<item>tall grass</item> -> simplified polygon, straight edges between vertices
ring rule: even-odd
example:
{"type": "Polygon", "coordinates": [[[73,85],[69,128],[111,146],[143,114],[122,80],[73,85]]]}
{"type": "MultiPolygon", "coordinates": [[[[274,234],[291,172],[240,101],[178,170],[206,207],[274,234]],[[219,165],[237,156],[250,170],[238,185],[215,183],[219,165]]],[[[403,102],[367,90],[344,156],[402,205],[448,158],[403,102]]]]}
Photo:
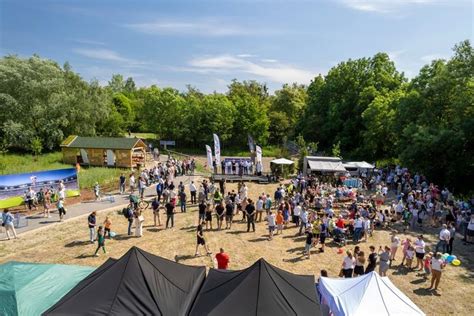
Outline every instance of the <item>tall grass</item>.
{"type": "MultiPolygon", "coordinates": [[[[68,164],[64,164],[62,161],[62,152],[55,152],[53,153],[49,153],[38,156],[37,159],[30,155],[10,154],[0,155],[0,175],[23,173],[38,171],[71,168],[75,166],[68,164]]],[[[127,169],[99,167],[81,167],[78,177],[80,189],[88,189],[93,187],[96,181],[102,186],[109,186],[117,182],[119,177],[122,172],[127,173],[127,169]]]]}

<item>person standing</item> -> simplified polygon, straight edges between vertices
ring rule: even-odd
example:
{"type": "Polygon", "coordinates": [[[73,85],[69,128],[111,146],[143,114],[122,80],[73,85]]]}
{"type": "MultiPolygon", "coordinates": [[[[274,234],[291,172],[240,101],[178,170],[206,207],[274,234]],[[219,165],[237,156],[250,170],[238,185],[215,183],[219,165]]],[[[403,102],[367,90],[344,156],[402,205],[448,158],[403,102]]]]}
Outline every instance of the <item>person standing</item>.
{"type": "Polygon", "coordinates": [[[365,274],[367,274],[375,270],[375,269],[377,262],[377,258],[378,256],[376,252],[375,253],[375,248],[374,246],[370,246],[369,249],[370,249],[370,253],[368,259],[368,264],[365,270],[365,274]]]}
{"type": "Polygon", "coordinates": [[[283,211],[279,210],[277,212],[276,219],[277,231],[276,235],[284,233],[283,232],[283,224],[284,220],[283,217],[282,212],[283,211]]]}
{"type": "Polygon", "coordinates": [[[453,247],[453,245],[455,237],[456,229],[453,223],[449,223],[448,226],[448,230],[450,234],[450,238],[448,242],[447,249],[447,253],[451,255],[452,255],[453,247]]]}
{"type": "Polygon", "coordinates": [[[379,275],[382,276],[386,276],[386,272],[388,271],[390,264],[390,247],[386,246],[385,246],[383,251],[381,246],[380,245],[379,252],[380,261],[379,266],[379,275]]]}
{"type": "Polygon", "coordinates": [[[112,223],[109,217],[107,215],[105,219],[103,225],[104,223],[104,237],[107,237],[107,234],[110,240],[111,238],[111,227],[112,223]]]}
{"type": "Polygon", "coordinates": [[[443,223],[442,228],[439,234],[439,240],[435,248],[435,253],[437,253],[440,247],[442,252],[442,253],[446,253],[447,251],[448,244],[451,236],[446,224],[444,224],[443,223]]]}
{"type": "Polygon", "coordinates": [[[169,224],[171,220],[171,223],[170,228],[173,228],[174,226],[174,217],[175,209],[174,205],[170,202],[167,202],[165,205],[166,212],[167,216],[166,225],[166,229],[168,229],[169,224]]]}
{"type": "Polygon", "coordinates": [[[217,265],[217,269],[226,270],[228,269],[228,265],[230,261],[230,258],[228,254],[224,252],[224,248],[220,248],[220,252],[216,254],[215,259],[216,257],[217,265]]]}
{"type": "Polygon", "coordinates": [[[196,185],[195,187],[194,181],[191,181],[190,185],[189,186],[190,193],[191,197],[191,204],[196,204],[197,190],[196,185]]]}
{"type": "Polygon", "coordinates": [[[93,243],[94,243],[95,239],[95,235],[96,219],[96,211],[93,211],[88,217],[88,224],[90,235],[90,242],[93,243]]]}
{"type": "Polygon", "coordinates": [[[361,237],[363,231],[364,225],[364,223],[360,215],[356,215],[356,219],[354,221],[354,232],[353,241],[354,243],[358,243],[361,237]]]}
{"type": "Polygon", "coordinates": [[[206,205],[203,200],[199,202],[198,209],[198,223],[204,222],[205,220],[206,205]]]}
{"type": "Polygon", "coordinates": [[[272,240],[276,224],[276,218],[275,214],[273,214],[271,210],[270,210],[267,216],[268,225],[269,233],[269,240],[272,240]]]}
{"type": "Polygon", "coordinates": [[[247,232],[251,231],[250,230],[250,226],[252,226],[252,229],[254,233],[255,231],[255,207],[253,202],[250,198],[248,201],[248,204],[245,209],[245,213],[247,218],[247,232]]]}
{"type": "Polygon", "coordinates": [[[124,194],[125,192],[125,185],[126,179],[123,173],[120,175],[119,182],[119,192],[120,194],[124,194]]]}
{"type": "Polygon", "coordinates": [[[257,221],[261,222],[262,220],[263,213],[264,209],[264,202],[261,195],[259,197],[256,203],[256,213],[257,211],[256,221],[257,221]]]}
{"type": "Polygon", "coordinates": [[[143,235],[143,226],[144,218],[142,214],[142,211],[138,208],[134,211],[135,227],[135,237],[142,237],[143,235]]]}
{"type": "Polygon", "coordinates": [[[6,235],[8,240],[10,240],[10,234],[8,233],[12,232],[14,238],[16,239],[18,238],[15,230],[14,223],[14,217],[9,210],[10,209],[4,209],[3,213],[2,214],[2,225],[5,229],[6,235]]]}
{"type": "Polygon", "coordinates": [[[443,259],[442,258],[442,254],[438,252],[437,252],[431,260],[431,271],[432,275],[430,287],[427,289],[432,290],[434,285],[434,291],[437,291],[439,285],[442,272],[442,270],[445,266],[446,265],[443,259]]]}
{"type": "Polygon", "coordinates": [[[269,194],[267,194],[265,202],[265,209],[267,213],[268,214],[272,207],[272,199],[271,199],[269,194]]]}
{"type": "Polygon", "coordinates": [[[300,215],[302,211],[302,206],[301,208],[300,203],[297,203],[296,206],[293,211],[293,222],[294,222],[296,227],[298,227],[300,222],[300,215]]]}
{"type": "Polygon", "coordinates": [[[105,235],[104,230],[102,226],[99,226],[97,233],[97,237],[98,245],[94,255],[96,257],[98,256],[98,252],[101,247],[105,255],[106,252],[105,245],[105,235]]]}
{"type": "Polygon", "coordinates": [[[352,252],[349,250],[346,251],[346,256],[343,260],[342,266],[342,270],[344,278],[352,278],[354,268],[355,264],[355,259],[353,256],[352,252]]]}
{"type": "Polygon", "coordinates": [[[306,236],[305,243],[305,248],[303,254],[307,256],[307,259],[310,259],[310,251],[313,244],[314,235],[310,226],[306,228],[305,232],[306,236]]]}
{"type": "Polygon", "coordinates": [[[185,191],[184,192],[184,187],[183,185],[183,190],[180,190],[179,193],[179,199],[181,212],[184,213],[186,212],[186,201],[187,197],[185,191]]]}
{"type": "Polygon", "coordinates": [[[152,202],[151,206],[152,208],[154,220],[154,226],[156,227],[158,222],[158,226],[162,226],[161,221],[159,210],[160,206],[160,202],[158,198],[156,197],[152,202]]]}
{"type": "Polygon", "coordinates": [[[398,248],[399,247],[401,242],[399,237],[394,233],[393,234],[391,238],[391,254],[390,259],[391,261],[395,260],[395,258],[398,248]]]}
{"type": "Polygon", "coordinates": [[[222,225],[224,220],[224,216],[225,208],[222,201],[220,203],[215,206],[216,214],[218,229],[219,230],[223,229],[222,228],[222,225]]]}
{"type": "Polygon", "coordinates": [[[57,203],[57,207],[59,215],[59,221],[62,222],[63,220],[63,218],[66,213],[66,211],[64,207],[64,200],[61,198],[60,197],[57,203]]]}
{"type": "Polygon", "coordinates": [[[423,259],[425,255],[425,244],[424,240],[423,235],[419,235],[415,241],[414,242],[415,254],[417,261],[417,263],[415,269],[418,268],[421,272],[423,269],[423,259]]]}
{"type": "Polygon", "coordinates": [[[300,216],[300,221],[299,219],[300,225],[300,226],[298,235],[302,235],[302,233],[306,228],[308,224],[308,213],[306,209],[307,208],[302,208],[302,209],[299,216],[300,216]]]}
{"type": "Polygon", "coordinates": [[[227,202],[225,209],[225,215],[226,225],[226,229],[231,229],[233,217],[234,210],[234,206],[231,200],[229,199],[227,202]]]}
{"type": "Polygon", "coordinates": [[[129,181],[130,193],[133,194],[135,189],[135,177],[133,173],[131,173],[129,177],[129,181]]]}
{"type": "Polygon", "coordinates": [[[212,215],[213,211],[211,203],[208,203],[205,210],[205,222],[206,230],[212,229],[212,215]]]}
{"type": "Polygon", "coordinates": [[[199,254],[198,250],[200,245],[204,246],[205,249],[208,255],[212,254],[209,249],[207,244],[206,243],[203,231],[203,225],[207,224],[204,222],[203,222],[199,224],[197,228],[197,243],[196,247],[195,256],[198,256],[199,254]]]}
{"type": "Polygon", "coordinates": [[[43,203],[44,211],[44,217],[50,218],[51,217],[50,213],[51,201],[51,194],[50,190],[46,189],[44,191],[43,203]]]}
{"type": "Polygon", "coordinates": [[[366,259],[365,260],[365,255],[363,251],[360,251],[356,256],[356,258],[354,270],[353,272],[354,276],[359,276],[364,275],[364,266],[366,259]]]}

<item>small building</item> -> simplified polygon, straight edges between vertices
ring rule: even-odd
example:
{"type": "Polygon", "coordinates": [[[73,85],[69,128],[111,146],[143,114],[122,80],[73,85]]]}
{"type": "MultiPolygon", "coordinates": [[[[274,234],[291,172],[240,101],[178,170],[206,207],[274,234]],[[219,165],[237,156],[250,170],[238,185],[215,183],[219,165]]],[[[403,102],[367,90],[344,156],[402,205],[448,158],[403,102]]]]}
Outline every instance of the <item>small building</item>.
{"type": "Polygon", "coordinates": [[[330,173],[345,173],[346,171],[342,163],[341,158],[337,157],[310,156],[306,156],[304,159],[303,170],[303,174],[305,175],[313,173],[329,174],[330,173]]]}
{"type": "Polygon", "coordinates": [[[146,159],[146,152],[147,146],[141,139],[137,138],[91,137],[84,137],[71,135],[62,142],[61,147],[63,155],[63,163],[96,166],[103,166],[116,167],[133,168],[145,165],[146,159]]]}

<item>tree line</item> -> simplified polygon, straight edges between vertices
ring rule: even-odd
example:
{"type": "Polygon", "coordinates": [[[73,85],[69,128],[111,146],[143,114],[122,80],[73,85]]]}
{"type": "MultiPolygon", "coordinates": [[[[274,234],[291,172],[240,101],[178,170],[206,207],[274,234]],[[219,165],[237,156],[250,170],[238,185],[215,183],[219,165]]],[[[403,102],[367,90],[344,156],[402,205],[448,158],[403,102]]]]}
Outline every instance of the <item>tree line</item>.
{"type": "Polygon", "coordinates": [[[232,80],[226,93],[204,93],[190,86],[183,92],[169,87],[137,87],[133,79],[115,74],[105,87],[96,81],[86,82],[67,63],[62,66],[55,62],[35,55],[26,59],[15,56],[4,56],[0,61],[0,150],[41,152],[57,149],[62,140],[70,134],[86,135],[120,136],[129,131],[155,133],[159,139],[173,139],[183,146],[193,147],[212,142],[212,132],[219,135],[224,146],[244,147],[249,134],[261,145],[281,145],[290,139],[317,152],[329,154],[338,153],[345,159],[396,162],[425,174],[436,183],[442,183],[463,192],[473,190],[474,160],[474,51],[469,40],[453,46],[453,56],[448,60],[435,60],[421,68],[416,77],[409,79],[395,65],[385,53],[379,53],[371,57],[344,61],[335,66],[325,75],[317,75],[309,85],[286,84],[272,94],[264,83],[232,80]]]}

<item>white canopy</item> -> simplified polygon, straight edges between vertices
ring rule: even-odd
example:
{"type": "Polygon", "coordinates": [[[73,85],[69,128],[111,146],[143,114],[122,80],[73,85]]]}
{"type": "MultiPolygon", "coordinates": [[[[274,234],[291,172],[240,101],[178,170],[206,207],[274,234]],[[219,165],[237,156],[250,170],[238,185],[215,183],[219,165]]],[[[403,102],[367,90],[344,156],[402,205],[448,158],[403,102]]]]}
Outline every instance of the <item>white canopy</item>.
{"type": "Polygon", "coordinates": [[[328,305],[333,314],[337,316],[349,315],[354,316],[377,315],[377,316],[388,315],[393,316],[400,315],[425,315],[423,311],[418,307],[390,281],[388,277],[381,277],[375,272],[370,273],[356,278],[341,278],[337,279],[324,277],[320,277],[319,290],[324,302],[328,305]]]}
{"type": "Polygon", "coordinates": [[[284,158],[281,158],[273,160],[270,162],[278,165],[290,165],[295,163],[291,160],[289,160],[284,158]]]}
{"type": "Polygon", "coordinates": [[[341,158],[337,157],[332,157],[310,156],[305,156],[304,167],[303,173],[304,171],[305,175],[307,170],[308,164],[311,171],[334,172],[346,172],[346,170],[342,164],[341,158]]]}
{"type": "Polygon", "coordinates": [[[375,166],[371,164],[364,161],[353,161],[349,162],[343,163],[343,166],[347,168],[351,168],[368,169],[374,169],[375,167],[375,166]]]}

